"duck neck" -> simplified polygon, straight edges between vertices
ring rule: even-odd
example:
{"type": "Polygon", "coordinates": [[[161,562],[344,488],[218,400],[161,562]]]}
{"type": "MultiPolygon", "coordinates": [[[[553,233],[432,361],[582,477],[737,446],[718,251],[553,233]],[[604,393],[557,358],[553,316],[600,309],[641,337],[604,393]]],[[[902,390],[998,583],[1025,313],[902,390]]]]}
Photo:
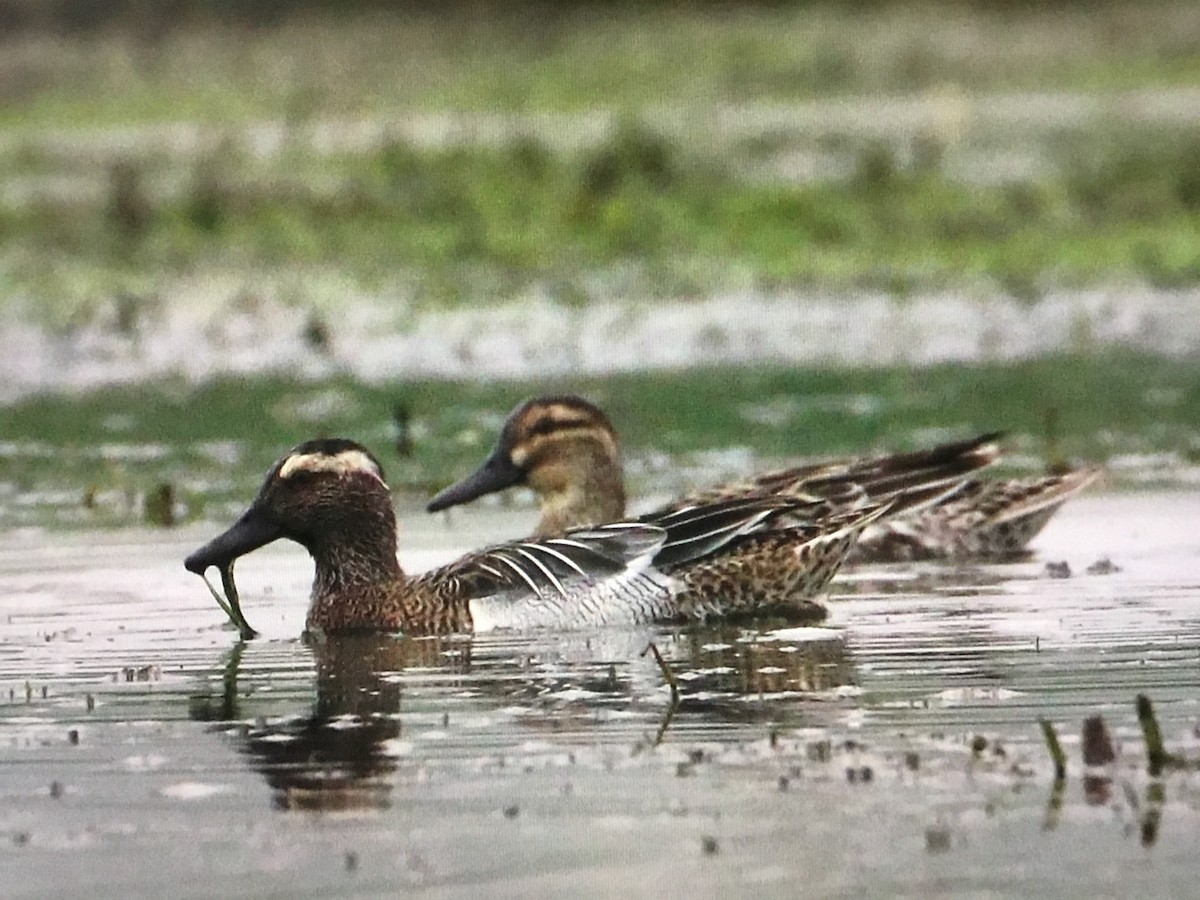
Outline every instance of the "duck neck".
{"type": "Polygon", "coordinates": [[[379,584],[400,581],[406,577],[399,565],[394,549],[387,553],[381,552],[381,548],[367,547],[350,543],[341,543],[323,548],[319,555],[313,552],[315,571],[313,595],[324,595],[356,590],[379,584]]]}
{"type": "Polygon", "coordinates": [[[556,536],[572,528],[593,526],[619,520],[624,517],[626,501],[620,465],[599,447],[585,445],[569,462],[552,465],[529,479],[538,496],[541,518],[534,536],[543,537],[556,536]]]}
{"type": "Polygon", "coordinates": [[[396,556],[396,522],[388,499],[364,519],[362,510],[357,511],[355,522],[331,528],[307,545],[315,565],[313,597],[333,595],[349,591],[360,591],[371,586],[402,581],[406,579],[396,556]]]}

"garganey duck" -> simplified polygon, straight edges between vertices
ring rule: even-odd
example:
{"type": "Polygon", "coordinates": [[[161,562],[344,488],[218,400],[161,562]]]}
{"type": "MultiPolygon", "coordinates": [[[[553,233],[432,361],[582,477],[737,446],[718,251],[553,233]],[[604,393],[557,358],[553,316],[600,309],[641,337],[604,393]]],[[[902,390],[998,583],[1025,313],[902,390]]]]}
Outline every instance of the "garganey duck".
{"type": "MultiPolygon", "coordinates": [[[[651,519],[681,508],[733,498],[771,495],[822,496],[853,483],[876,501],[909,491],[909,499],[866,529],[853,548],[851,559],[864,562],[946,558],[1010,558],[1019,554],[1065,500],[1097,478],[1099,469],[1089,468],[1035,478],[988,481],[966,480],[966,474],[999,458],[998,433],[911,453],[838,459],[772,472],[746,480],[696,491],[648,514],[651,519]],[[911,487],[940,481],[949,489],[912,496],[911,487]]],[[[493,451],[475,472],[436,495],[426,507],[432,513],[514,485],[528,485],[535,493],[542,513],[534,536],[554,536],[567,529],[620,520],[626,517],[626,499],[617,433],[602,410],[575,395],[534,398],[516,407],[507,418],[493,451]]]]}
{"type": "Polygon", "coordinates": [[[345,439],[324,439],[298,445],[271,468],[255,500],[230,528],[187,557],[185,567],[198,575],[215,566],[229,577],[235,559],[283,537],[304,545],[316,564],[307,620],[308,632],[396,631],[419,635],[499,628],[569,627],[742,615],[768,612],[812,617],[825,614],[813,597],[829,582],[860,533],[890,509],[887,502],[836,503],[824,499],[765,495],[738,497],[667,511],[661,515],[567,531],[556,537],[496,545],[420,575],[408,576],[396,557],[397,522],[381,464],[363,446],[345,439]]]}

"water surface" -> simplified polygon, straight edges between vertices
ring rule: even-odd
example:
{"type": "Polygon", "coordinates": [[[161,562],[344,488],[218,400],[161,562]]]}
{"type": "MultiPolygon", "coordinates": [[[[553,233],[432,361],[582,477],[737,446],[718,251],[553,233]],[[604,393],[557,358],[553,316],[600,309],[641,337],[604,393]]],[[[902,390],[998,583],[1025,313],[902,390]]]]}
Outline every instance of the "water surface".
{"type": "MultiPolygon", "coordinates": [[[[173,532],[8,532],[0,556],[0,870],[10,897],[358,897],[418,888],[428,896],[679,895],[1027,897],[1186,896],[1199,881],[1200,775],[1186,770],[1149,780],[1133,702],[1139,692],[1152,697],[1169,747],[1200,760],[1200,543],[1195,536],[1200,494],[1179,493],[1090,496],[1070,502],[1039,540],[1034,562],[974,568],[879,568],[843,576],[831,617],[820,628],[704,626],[426,640],[360,639],[310,646],[299,640],[310,569],[302,550],[273,546],[238,563],[244,608],[263,638],[240,645],[205,589],[179,562],[218,525],[173,532]],[[1122,753],[1116,765],[1084,773],[1078,737],[1084,716],[1103,714],[1122,753]],[[1056,722],[1070,761],[1067,783],[1057,792],[1038,717],[1056,722]],[[664,676],[643,649],[653,640],[678,678],[682,700],[673,715],[664,676]],[[1045,561],[1067,561],[1071,578],[1047,578],[1045,561]],[[1121,570],[1104,576],[1084,571],[1103,556],[1121,570]]],[[[418,569],[499,534],[519,534],[528,515],[494,513],[406,524],[401,559],[418,569]]]]}

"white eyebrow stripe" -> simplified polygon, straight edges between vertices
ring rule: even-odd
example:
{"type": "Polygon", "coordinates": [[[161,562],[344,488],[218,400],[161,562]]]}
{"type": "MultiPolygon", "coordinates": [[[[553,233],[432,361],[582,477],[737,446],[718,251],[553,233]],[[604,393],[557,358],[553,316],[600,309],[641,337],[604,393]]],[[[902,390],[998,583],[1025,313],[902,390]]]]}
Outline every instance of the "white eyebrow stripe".
{"type": "Polygon", "coordinates": [[[526,558],[541,571],[554,586],[560,595],[565,598],[567,594],[565,589],[557,577],[539,560],[531,553],[522,546],[517,546],[514,550],[526,558]]]}
{"type": "Polygon", "coordinates": [[[378,466],[365,451],[353,449],[343,451],[334,455],[319,453],[294,454],[286,459],[280,469],[278,478],[285,479],[300,471],[313,472],[325,472],[337,474],[347,474],[358,472],[372,476],[383,484],[383,480],[378,466]]]}

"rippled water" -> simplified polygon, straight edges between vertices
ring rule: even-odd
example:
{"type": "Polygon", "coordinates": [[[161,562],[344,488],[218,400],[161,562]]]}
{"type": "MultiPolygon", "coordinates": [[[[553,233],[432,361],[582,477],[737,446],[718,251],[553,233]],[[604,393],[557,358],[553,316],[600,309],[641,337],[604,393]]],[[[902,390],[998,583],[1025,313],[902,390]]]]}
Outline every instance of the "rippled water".
{"type": "MultiPolygon", "coordinates": [[[[663,628],[440,640],[358,639],[311,647],[299,641],[310,569],[296,547],[271,547],[238,564],[244,607],[263,638],[240,646],[200,582],[182,570],[180,559],[217,526],[174,533],[8,533],[0,553],[0,865],[5,897],[375,896],[419,886],[428,895],[897,896],[973,897],[1191,895],[1200,879],[1200,773],[1182,770],[1149,780],[1133,698],[1151,696],[1169,748],[1200,760],[1200,494],[1086,496],[1068,505],[1040,539],[1036,562],[963,570],[933,567],[876,569],[844,576],[830,620],[821,628],[663,628]],[[1123,754],[1108,770],[1083,772],[1078,737],[1084,716],[1103,714],[1123,754]],[[1057,792],[1038,717],[1056,722],[1070,761],[1066,787],[1057,792]],[[681,701],[673,710],[666,680],[645,647],[653,640],[678,678],[681,701]],[[1089,576],[1085,568],[1106,555],[1121,571],[1089,576]],[[1045,577],[1045,560],[1068,562],[1071,578],[1045,577]]],[[[420,568],[485,538],[427,519],[404,532],[404,562],[420,568]]],[[[481,526],[517,533],[525,523],[504,515],[481,526]]]]}

